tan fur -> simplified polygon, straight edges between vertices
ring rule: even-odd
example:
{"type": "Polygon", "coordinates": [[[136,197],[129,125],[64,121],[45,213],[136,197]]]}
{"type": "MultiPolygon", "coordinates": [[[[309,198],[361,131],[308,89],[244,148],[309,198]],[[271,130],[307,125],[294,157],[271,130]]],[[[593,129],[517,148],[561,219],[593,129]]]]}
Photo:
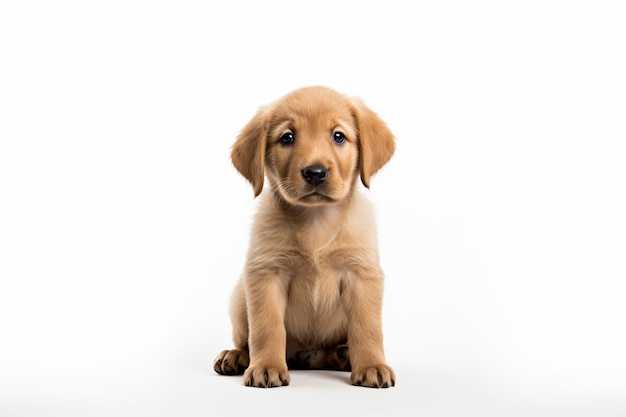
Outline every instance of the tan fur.
{"type": "Polygon", "coordinates": [[[232,160],[235,167],[253,186],[255,196],[260,196],[259,208],[254,220],[245,269],[232,297],[231,316],[235,349],[220,352],[214,363],[214,369],[221,374],[244,374],[244,383],[249,386],[270,387],[289,384],[288,363],[291,368],[351,370],[352,384],[373,387],[389,387],[395,385],[394,372],[385,362],[381,321],[383,290],[383,272],[380,267],[372,206],[357,189],[358,178],[368,188],[372,177],[392,156],[395,146],[393,137],[386,125],[360,101],[345,96],[325,87],[307,87],[292,92],[276,102],[262,108],[243,129],[232,148],[232,160]],[[303,173],[311,166],[322,166],[328,171],[324,181],[316,184],[303,173]],[[296,138],[292,144],[283,144],[280,137],[289,132],[296,138]],[[337,131],[345,134],[345,142],[338,144],[332,138],[337,131]]]}

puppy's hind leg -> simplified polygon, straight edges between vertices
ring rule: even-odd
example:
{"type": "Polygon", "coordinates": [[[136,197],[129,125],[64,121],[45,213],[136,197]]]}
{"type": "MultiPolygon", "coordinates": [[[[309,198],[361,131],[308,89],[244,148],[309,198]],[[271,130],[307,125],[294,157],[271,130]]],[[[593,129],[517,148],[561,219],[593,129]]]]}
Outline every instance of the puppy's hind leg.
{"type": "Polygon", "coordinates": [[[246,350],[239,349],[223,350],[216,358],[214,361],[213,368],[218,374],[227,375],[242,375],[249,365],[249,356],[246,350]]]}
{"type": "Polygon", "coordinates": [[[222,351],[216,358],[213,364],[213,368],[218,374],[227,375],[242,375],[249,365],[248,332],[247,313],[244,293],[241,281],[234,290],[231,302],[231,318],[233,329],[233,340],[235,345],[235,349],[227,350],[222,351]]]}

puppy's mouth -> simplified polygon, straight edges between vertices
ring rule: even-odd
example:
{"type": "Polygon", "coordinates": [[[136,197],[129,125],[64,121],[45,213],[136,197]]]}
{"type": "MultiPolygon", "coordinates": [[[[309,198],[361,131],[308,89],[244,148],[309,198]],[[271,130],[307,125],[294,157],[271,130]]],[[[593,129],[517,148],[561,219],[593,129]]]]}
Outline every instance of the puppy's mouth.
{"type": "Polygon", "coordinates": [[[318,206],[332,204],[336,203],[345,198],[342,187],[338,187],[333,181],[309,181],[305,176],[304,181],[301,177],[294,181],[292,177],[286,176],[282,178],[274,178],[271,174],[269,178],[273,185],[275,192],[286,202],[292,205],[309,206],[318,206]]]}
{"type": "Polygon", "coordinates": [[[302,187],[288,187],[283,183],[278,188],[279,192],[283,197],[287,201],[294,205],[311,206],[315,206],[336,203],[338,199],[329,194],[326,186],[316,186],[310,185],[302,187]]]}
{"type": "Polygon", "coordinates": [[[319,203],[330,203],[335,201],[335,199],[322,192],[316,187],[311,190],[305,193],[299,197],[299,200],[305,202],[310,203],[314,202],[319,203]]]}

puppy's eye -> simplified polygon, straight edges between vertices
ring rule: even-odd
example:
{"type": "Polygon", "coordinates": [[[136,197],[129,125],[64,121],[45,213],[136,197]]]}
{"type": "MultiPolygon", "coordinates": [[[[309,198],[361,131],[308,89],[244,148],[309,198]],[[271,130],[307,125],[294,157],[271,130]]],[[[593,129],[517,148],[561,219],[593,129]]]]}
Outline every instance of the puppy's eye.
{"type": "Polygon", "coordinates": [[[281,143],[287,145],[293,144],[295,137],[293,133],[292,132],[288,132],[284,134],[283,134],[280,139],[281,143]]]}
{"type": "Polygon", "coordinates": [[[342,144],[346,139],[344,133],[338,131],[333,133],[333,141],[338,144],[342,144]]]}

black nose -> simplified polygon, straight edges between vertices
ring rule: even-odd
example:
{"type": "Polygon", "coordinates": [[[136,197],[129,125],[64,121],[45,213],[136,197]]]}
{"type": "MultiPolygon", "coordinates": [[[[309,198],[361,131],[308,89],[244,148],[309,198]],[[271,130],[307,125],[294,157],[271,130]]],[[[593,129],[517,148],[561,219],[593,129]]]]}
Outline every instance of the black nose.
{"type": "Polygon", "coordinates": [[[328,170],[324,166],[320,165],[312,165],[307,167],[302,170],[302,174],[305,180],[310,183],[316,186],[320,184],[327,178],[328,174],[328,170]]]}

